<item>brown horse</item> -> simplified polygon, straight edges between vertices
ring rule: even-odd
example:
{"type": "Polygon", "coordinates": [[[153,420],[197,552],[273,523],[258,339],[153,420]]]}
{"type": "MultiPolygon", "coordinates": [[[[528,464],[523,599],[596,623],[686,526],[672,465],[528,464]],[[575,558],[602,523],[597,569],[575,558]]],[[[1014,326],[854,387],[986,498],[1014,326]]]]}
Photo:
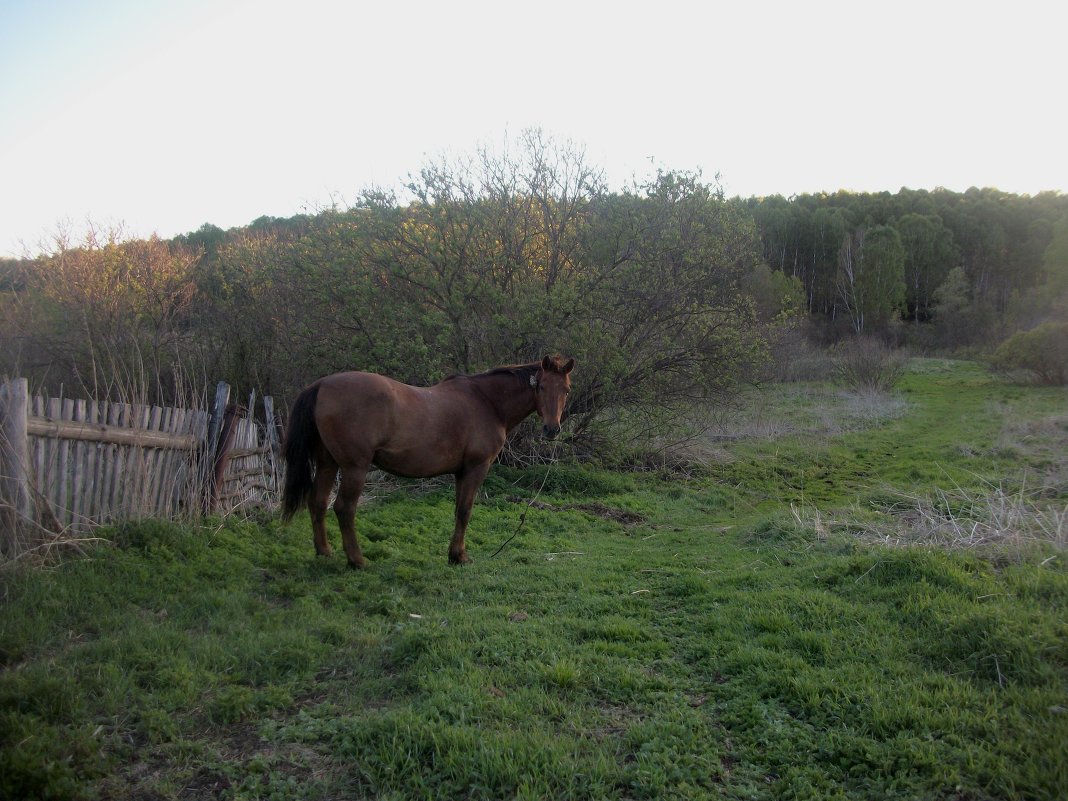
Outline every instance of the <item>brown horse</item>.
{"type": "Polygon", "coordinates": [[[542,421],[544,435],[551,439],[558,435],[575,359],[545,356],[540,363],[497,368],[478,375],[449,377],[429,388],[413,387],[383,376],[361,372],[339,373],[320,379],[301,392],[292,408],[283,451],[287,467],[283,499],[283,520],[288,520],[305,502],[310,511],[316,553],[326,556],[331,553],[325,530],[326,507],[339,469],[342,476],[334,506],[349,564],[356,569],[366,566],[355,532],[355,512],[367,472],[372,465],[401,477],[427,477],[450,474],[456,477],[455,526],[448,552],[450,563],[468,563],[464,539],[475,495],[513,428],[536,410],[542,421]]]}

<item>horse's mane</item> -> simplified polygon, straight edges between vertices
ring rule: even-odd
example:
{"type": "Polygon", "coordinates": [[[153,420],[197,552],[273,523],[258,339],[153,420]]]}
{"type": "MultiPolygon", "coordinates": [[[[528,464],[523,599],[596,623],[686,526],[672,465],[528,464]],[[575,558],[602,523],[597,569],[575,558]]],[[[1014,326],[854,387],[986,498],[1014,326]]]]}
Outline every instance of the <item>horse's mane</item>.
{"type": "Polygon", "coordinates": [[[506,375],[512,375],[524,380],[528,380],[530,376],[536,374],[541,367],[540,362],[521,365],[513,365],[497,367],[471,377],[506,375]]]}
{"type": "MultiPolygon", "coordinates": [[[[453,374],[446,377],[442,382],[462,378],[475,379],[486,378],[503,375],[511,375],[525,382],[530,382],[532,377],[536,375],[542,368],[542,361],[524,364],[500,366],[477,374],[453,374]]],[[[557,372],[564,372],[565,360],[560,355],[550,356],[550,370],[557,372]]]]}
{"type": "Polygon", "coordinates": [[[540,361],[528,364],[500,366],[480,373],[472,374],[462,374],[458,373],[447,376],[443,381],[448,381],[463,378],[475,379],[486,378],[503,375],[511,375],[525,382],[529,382],[531,376],[536,374],[541,367],[540,361]]]}

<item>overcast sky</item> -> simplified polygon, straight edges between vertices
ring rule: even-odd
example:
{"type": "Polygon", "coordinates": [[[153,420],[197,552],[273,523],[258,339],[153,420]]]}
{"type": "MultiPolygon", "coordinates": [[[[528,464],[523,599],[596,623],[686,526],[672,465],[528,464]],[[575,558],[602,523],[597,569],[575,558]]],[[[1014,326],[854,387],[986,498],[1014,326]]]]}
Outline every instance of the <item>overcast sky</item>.
{"type": "Polygon", "coordinates": [[[728,194],[742,196],[826,191],[991,186],[1013,192],[1068,191],[1064,38],[1068,13],[1056,2],[754,2],[583,2],[541,2],[256,0],[0,0],[0,255],[18,255],[64,225],[124,223],[130,234],[172,236],[210,222],[227,229],[266,215],[287,216],[336,202],[347,206],[365,186],[393,186],[436,155],[468,153],[532,126],[585,147],[588,161],[604,169],[614,190],[658,167],[720,173],[728,194]]]}

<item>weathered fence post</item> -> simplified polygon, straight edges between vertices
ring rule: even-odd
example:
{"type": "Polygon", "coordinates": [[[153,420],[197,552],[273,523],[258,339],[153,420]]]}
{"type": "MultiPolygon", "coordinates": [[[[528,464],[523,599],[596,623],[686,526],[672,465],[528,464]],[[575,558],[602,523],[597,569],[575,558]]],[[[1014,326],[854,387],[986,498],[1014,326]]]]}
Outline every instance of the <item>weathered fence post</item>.
{"type": "Polygon", "coordinates": [[[219,381],[217,387],[209,425],[207,440],[207,446],[210,452],[214,453],[218,440],[226,410],[229,403],[230,387],[226,382],[219,381]]]}
{"type": "Polygon", "coordinates": [[[215,506],[219,496],[222,478],[220,469],[221,459],[221,445],[220,436],[223,431],[226,413],[229,406],[230,386],[225,382],[220,381],[217,386],[215,397],[208,428],[207,437],[205,444],[205,454],[209,460],[210,468],[207,476],[208,482],[204,498],[204,510],[210,513],[215,506]]]}
{"type": "Polygon", "coordinates": [[[209,511],[213,510],[217,505],[221,497],[227,466],[237,430],[237,424],[240,417],[241,408],[236,404],[231,403],[227,406],[217,446],[212,476],[212,488],[209,511]]]}
{"type": "Polygon", "coordinates": [[[29,519],[33,517],[32,499],[29,480],[28,425],[28,380],[23,378],[17,378],[0,385],[0,506],[3,510],[3,520],[5,533],[12,531],[18,517],[29,519]]]}

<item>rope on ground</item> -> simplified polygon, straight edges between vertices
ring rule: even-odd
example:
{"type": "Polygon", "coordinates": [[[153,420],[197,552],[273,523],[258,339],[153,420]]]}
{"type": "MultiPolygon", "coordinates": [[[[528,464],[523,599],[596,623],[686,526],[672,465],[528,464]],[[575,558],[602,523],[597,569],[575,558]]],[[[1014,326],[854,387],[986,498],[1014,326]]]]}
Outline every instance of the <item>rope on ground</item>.
{"type": "Polygon", "coordinates": [[[491,554],[490,558],[496,557],[520,532],[526,521],[527,514],[532,506],[536,503],[546,483],[552,467],[556,464],[557,458],[557,445],[554,443],[552,447],[551,455],[540,485],[534,495],[528,502],[520,516],[519,523],[511,535],[491,554]]]}

